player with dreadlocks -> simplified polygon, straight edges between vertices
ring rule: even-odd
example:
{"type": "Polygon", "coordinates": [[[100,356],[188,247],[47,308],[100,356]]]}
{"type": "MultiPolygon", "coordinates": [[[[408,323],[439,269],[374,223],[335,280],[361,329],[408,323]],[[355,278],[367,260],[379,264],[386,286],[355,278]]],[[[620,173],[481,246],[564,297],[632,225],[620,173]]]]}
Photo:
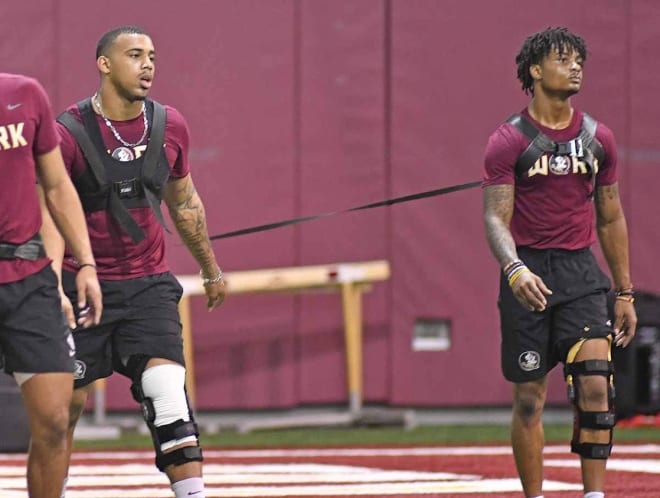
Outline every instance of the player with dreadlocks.
{"type": "Polygon", "coordinates": [[[610,344],[625,348],[633,338],[637,320],[633,304],[634,296],[629,269],[627,226],[618,193],[616,144],[611,129],[571,106],[571,97],[580,90],[587,51],[583,39],[564,28],[549,28],[527,38],[516,58],[518,79],[531,99],[527,107],[498,127],[487,143],[483,184],[485,232],[491,251],[502,268],[498,301],[501,319],[501,364],[504,377],[513,383],[512,449],[526,498],[542,498],[544,433],[542,419],[547,389],[547,374],[559,363],[563,363],[569,398],[575,413],[571,450],[580,456],[585,498],[604,498],[606,458],[610,455],[614,423],[614,391],[610,344]],[[611,285],[608,277],[601,271],[590,248],[597,235],[616,289],[613,324],[609,322],[605,296],[611,285]]]}

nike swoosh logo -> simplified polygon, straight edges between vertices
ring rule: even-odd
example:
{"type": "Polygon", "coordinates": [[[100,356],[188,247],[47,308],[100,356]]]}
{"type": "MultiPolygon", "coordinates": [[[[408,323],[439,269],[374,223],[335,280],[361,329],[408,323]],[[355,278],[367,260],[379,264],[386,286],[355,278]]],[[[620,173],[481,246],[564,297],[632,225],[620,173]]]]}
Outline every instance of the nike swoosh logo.
{"type": "Polygon", "coordinates": [[[24,104],[20,103],[16,103],[18,104],[7,104],[7,110],[12,111],[10,110],[14,110],[22,106],[24,104]]]}
{"type": "Polygon", "coordinates": [[[197,494],[201,493],[201,489],[200,491],[188,492],[188,496],[196,495],[197,494]]]}

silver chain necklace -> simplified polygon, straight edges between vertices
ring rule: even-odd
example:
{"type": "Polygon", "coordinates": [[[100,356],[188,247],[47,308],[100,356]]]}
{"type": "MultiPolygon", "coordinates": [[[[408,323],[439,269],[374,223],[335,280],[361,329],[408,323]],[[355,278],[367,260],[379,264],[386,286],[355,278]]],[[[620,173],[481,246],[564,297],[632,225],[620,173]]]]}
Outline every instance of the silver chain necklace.
{"type": "Polygon", "coordinates": [[[108,118],[104,114],[98,93],[95,93],[92,99],[94,103],[106,125],[111,131],[116,139],[123,145],[130,148],[140,145],[144,140],[147,134],[148,128],[148,122],[146,112],[145,102],[142,100],[142,111],[144,126],[144,130],[142,135],[138,141],[134,143],[128,143],[121,137],[117,130],[108,118]]]}

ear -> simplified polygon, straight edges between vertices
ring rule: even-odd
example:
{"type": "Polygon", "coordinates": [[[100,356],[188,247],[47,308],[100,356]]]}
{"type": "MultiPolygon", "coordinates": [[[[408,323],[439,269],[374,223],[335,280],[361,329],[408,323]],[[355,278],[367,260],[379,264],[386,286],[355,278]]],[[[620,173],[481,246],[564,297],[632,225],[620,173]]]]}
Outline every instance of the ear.
{"type": "Polygon", "coordinates": [[[105,56],[104,57],[103,55],[98,57],[96,62],[98,71],[103,74],[109,74],[110,70],[110,63],[109,59],[105,56]]]}
{"type": "Polygon", "coordinates": [[[529,73],[533,80],[537,81],[541,79],[542,75],[541,65],[539,64],[532,64],[529,69],[529,73]]]}

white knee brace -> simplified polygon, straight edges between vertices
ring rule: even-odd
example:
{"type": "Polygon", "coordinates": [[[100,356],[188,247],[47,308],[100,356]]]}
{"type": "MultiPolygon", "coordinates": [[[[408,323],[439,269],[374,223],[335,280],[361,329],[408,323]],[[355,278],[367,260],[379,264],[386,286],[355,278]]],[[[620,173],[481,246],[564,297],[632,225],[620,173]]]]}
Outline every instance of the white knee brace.
{"type": "MultiPolygon", "coordinates": [[[[191,421],[190,412],[185,391],[185,368],[178,364],[162,364],[146,369],[142,375],[142,389],[146,398],[150,398],[153,405],[154,416],[153,425],[157,428],[166,426],[180,420],[184,422],[191,421]]],[[[160,450],[165,451],[184,442],[197,441],[197,436],[192,434],[180,438],[160,442],[160,450]]]]}

